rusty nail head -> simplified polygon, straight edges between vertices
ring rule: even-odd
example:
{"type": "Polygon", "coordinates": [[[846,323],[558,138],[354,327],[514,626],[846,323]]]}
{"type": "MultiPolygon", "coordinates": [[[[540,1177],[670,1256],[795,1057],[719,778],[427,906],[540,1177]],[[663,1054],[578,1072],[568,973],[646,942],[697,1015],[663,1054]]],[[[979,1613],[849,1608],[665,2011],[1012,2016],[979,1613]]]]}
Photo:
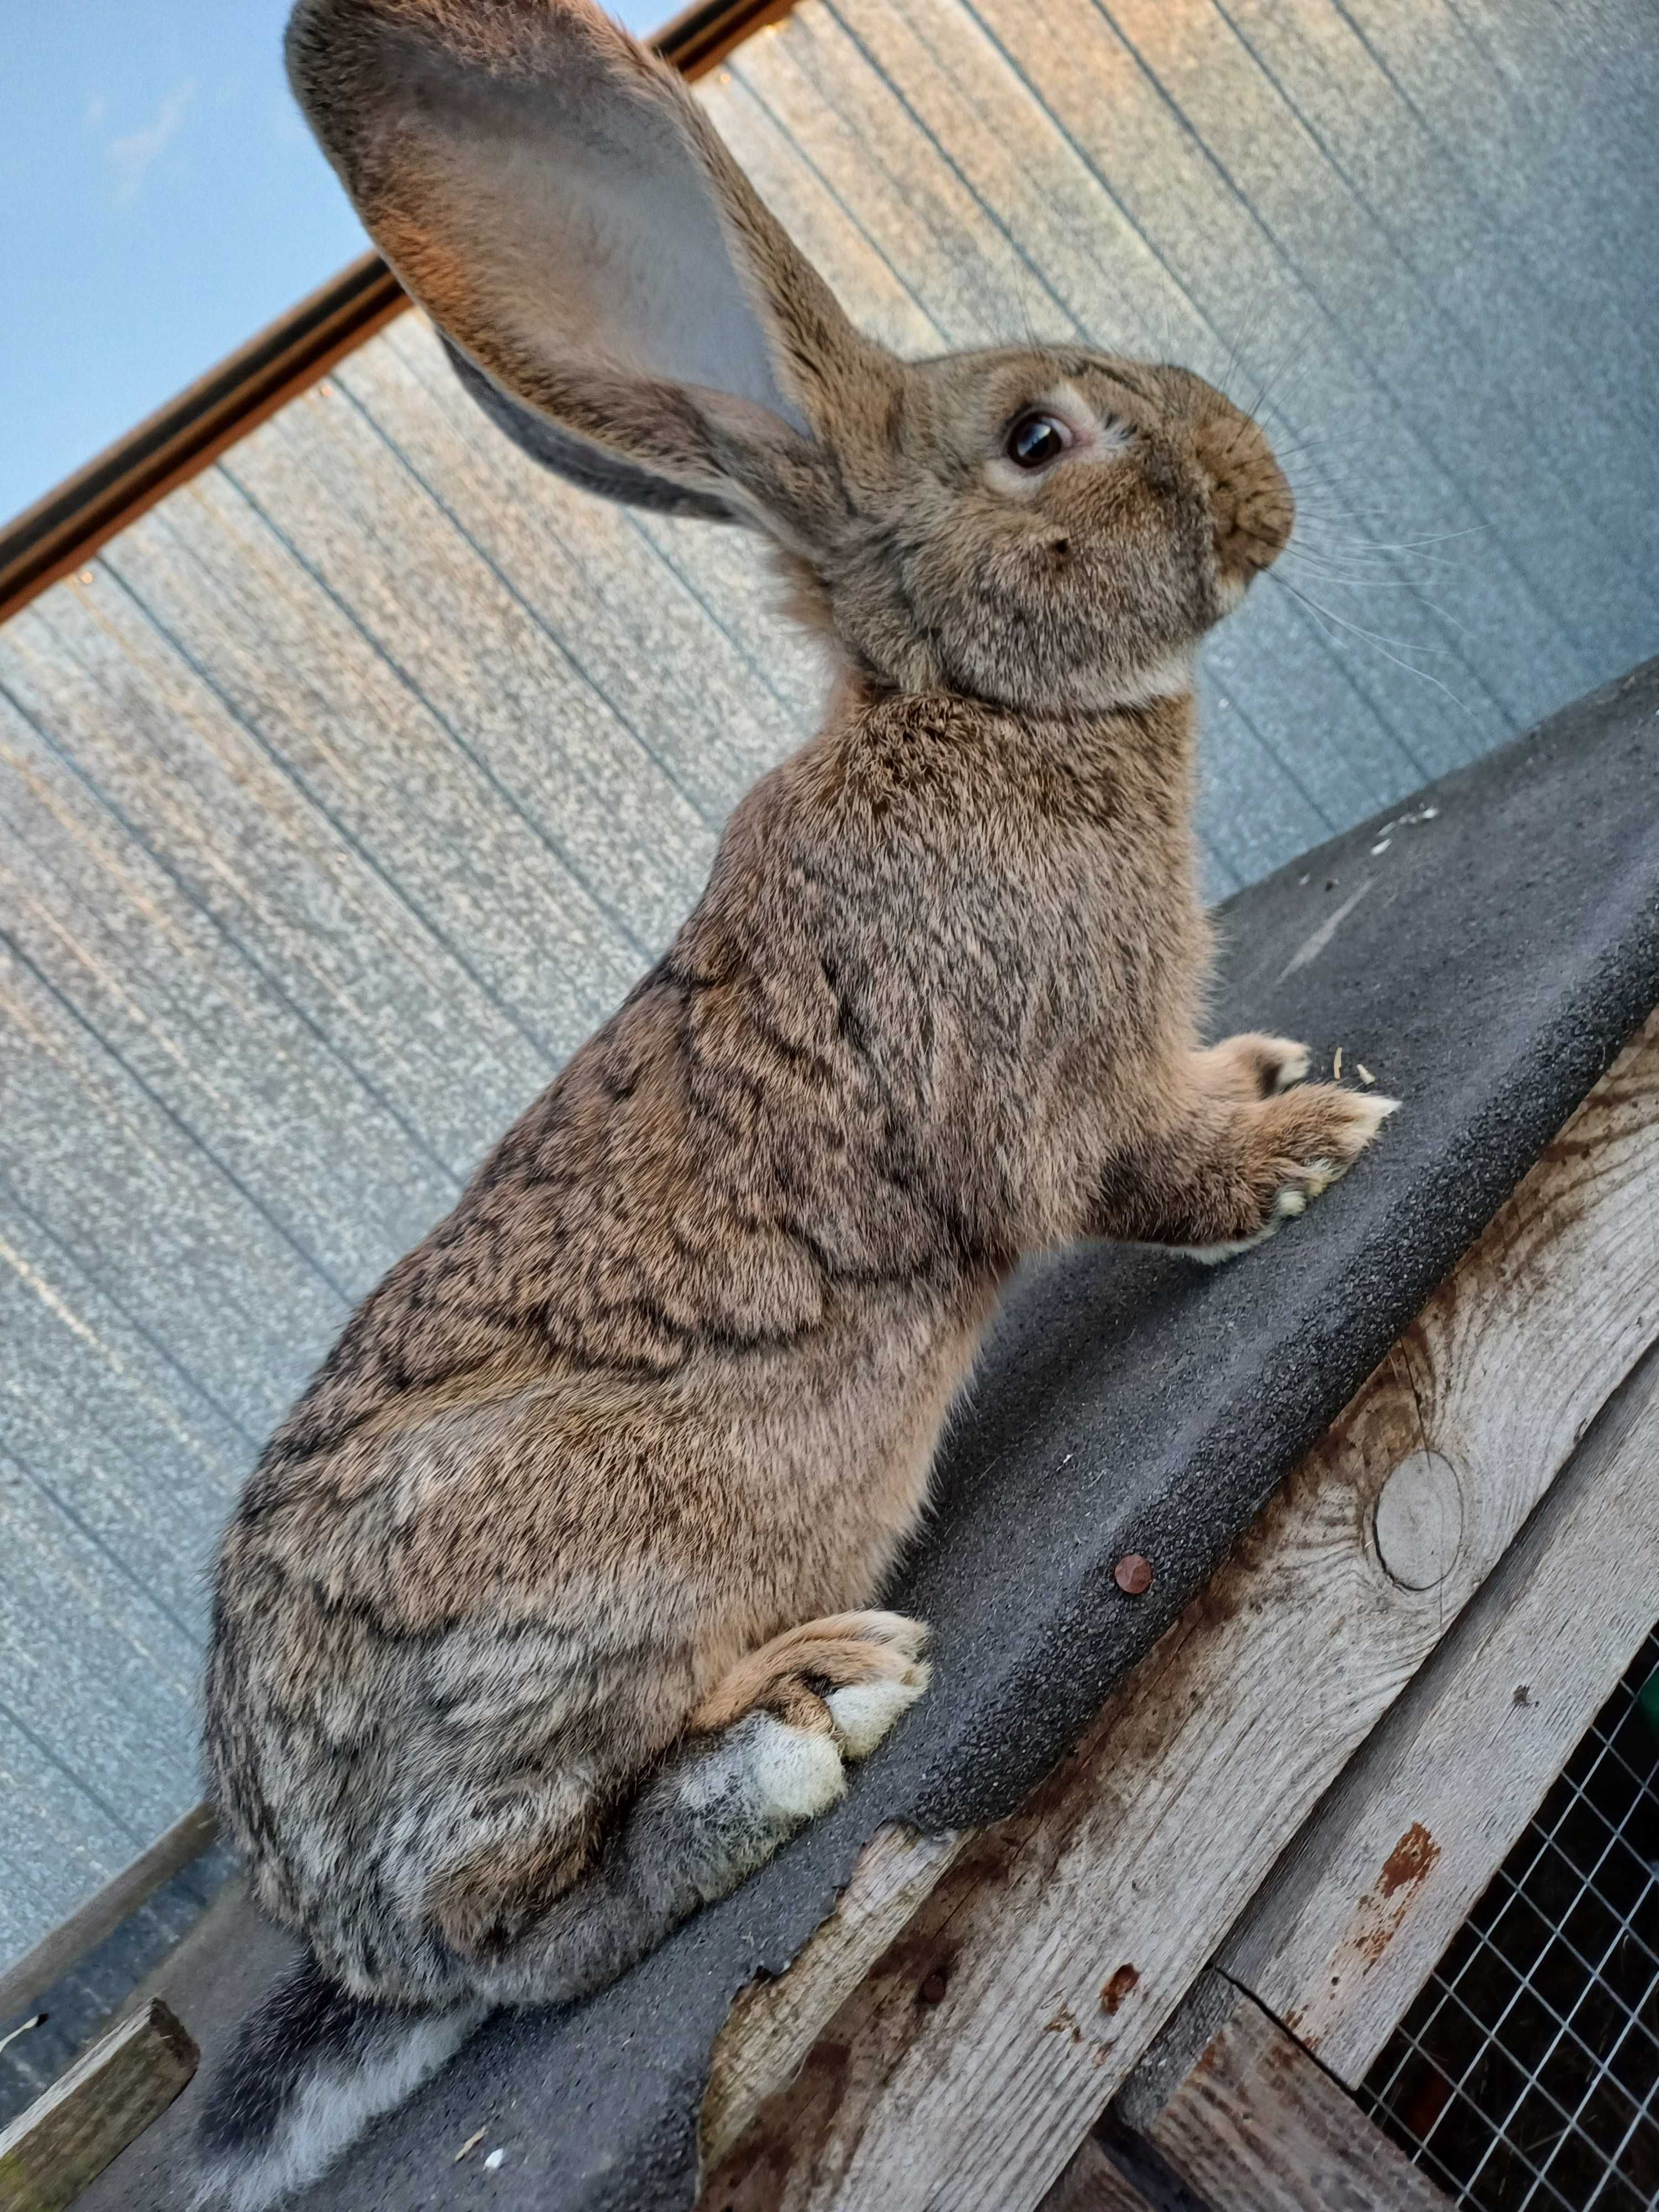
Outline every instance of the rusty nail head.
{"type": "Polygon", "coordinates": [[[1130,1595],[1141,1595],[1149,1589],[1153,1578],[1152,1565],[1144,1555],[1131,1553],[1120,1559],[1114,1568],[1114,1578],[1120,1589],[1130,1595]]]}
{"type": "Polygon", "coordinates": [[[948,1984],[948,1976],[945,1968],[942,1966],[934,1967],[921,1984],[918,1994],[921,2001],[930,2005],[938,2005],[945,1996],[948,1984]]]}

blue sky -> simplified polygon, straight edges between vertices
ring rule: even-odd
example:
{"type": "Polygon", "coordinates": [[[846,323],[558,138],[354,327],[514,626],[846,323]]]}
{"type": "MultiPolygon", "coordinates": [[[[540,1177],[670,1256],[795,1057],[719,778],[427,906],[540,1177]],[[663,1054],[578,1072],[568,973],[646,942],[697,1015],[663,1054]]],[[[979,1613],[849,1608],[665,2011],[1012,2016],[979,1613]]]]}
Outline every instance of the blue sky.
{"type": "MultiPolygon", "coordinates": [[[[366,248],[362,231],[291,103],[280,64],[280,37],[289,0],[0,0],[0,82],[6,88],[5,128],[0,133],[0,204],[6,216],[0,275],[0,526],[18,513],[366,248]]],[[[614,9],[638,29],[667,20],[676,0],[634,0],[614,9]]]]}

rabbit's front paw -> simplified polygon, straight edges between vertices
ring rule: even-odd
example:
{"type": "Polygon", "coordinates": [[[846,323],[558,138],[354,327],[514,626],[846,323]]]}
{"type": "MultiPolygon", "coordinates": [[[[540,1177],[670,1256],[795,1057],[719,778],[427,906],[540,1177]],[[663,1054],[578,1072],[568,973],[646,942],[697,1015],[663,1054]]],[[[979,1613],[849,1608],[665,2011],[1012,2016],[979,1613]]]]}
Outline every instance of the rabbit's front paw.
{"type": "Polygon", "coordinates": [[[1212,1245],[1187,1247],[1190,1257],[1214,1265],[1261,1244],[1342,1176],[1400,1105],[1397,1100],[1321,1083],[1273,1096],[1258,1108],[1250,1133],[1249,1175],[1254,1223],[1239,1236],[1212,1245]]]}

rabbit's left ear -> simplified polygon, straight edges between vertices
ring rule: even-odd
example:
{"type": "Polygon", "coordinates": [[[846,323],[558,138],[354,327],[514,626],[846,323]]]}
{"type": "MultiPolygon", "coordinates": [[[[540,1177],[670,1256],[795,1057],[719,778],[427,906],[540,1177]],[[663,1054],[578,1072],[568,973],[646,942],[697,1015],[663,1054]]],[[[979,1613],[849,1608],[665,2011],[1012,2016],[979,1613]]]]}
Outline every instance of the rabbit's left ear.
{"type": "Polygon", "coordinates": [[[413,296],[498,393],[555,428],[538,457],[613,495],[744,515],[807,549],[837,475],[828,453],[881,414],[897,365],[853,329],[824,284],[765,209],[677,75],[584,0],[300,0],[289,29],[288,61],[296,94],[370,230],[413,296]]]}

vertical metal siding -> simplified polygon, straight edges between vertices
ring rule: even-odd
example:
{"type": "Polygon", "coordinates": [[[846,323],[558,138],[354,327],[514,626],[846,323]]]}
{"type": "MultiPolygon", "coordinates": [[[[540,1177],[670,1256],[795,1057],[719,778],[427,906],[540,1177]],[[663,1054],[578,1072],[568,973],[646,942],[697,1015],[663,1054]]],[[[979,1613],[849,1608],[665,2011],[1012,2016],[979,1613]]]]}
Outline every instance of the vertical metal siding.
{"type": "MultiPolygon", "coordinates": [[[[474,1161],[660,949],[697,890],[730,805],[809,726],[819,684],[811,648],[781,629],[765,568],[740,534],[604,508],[532,471],[461,396],[425,325],[406,316],[0,630],[0,1956],[14,1958],[191,1804],[204,1561],[257,1445],[362,1291],[451,1200],[474,1161]]],[[[1208,648],[1204,847],[1218,896],[1658,648],[1659,37],[1638,0],[809,0],[701,88],[758,185],[867,326],[910,353],[1051,334],[1191,362],[1269,413],[1302,494],[1304,548],[1208,648]]]]}

